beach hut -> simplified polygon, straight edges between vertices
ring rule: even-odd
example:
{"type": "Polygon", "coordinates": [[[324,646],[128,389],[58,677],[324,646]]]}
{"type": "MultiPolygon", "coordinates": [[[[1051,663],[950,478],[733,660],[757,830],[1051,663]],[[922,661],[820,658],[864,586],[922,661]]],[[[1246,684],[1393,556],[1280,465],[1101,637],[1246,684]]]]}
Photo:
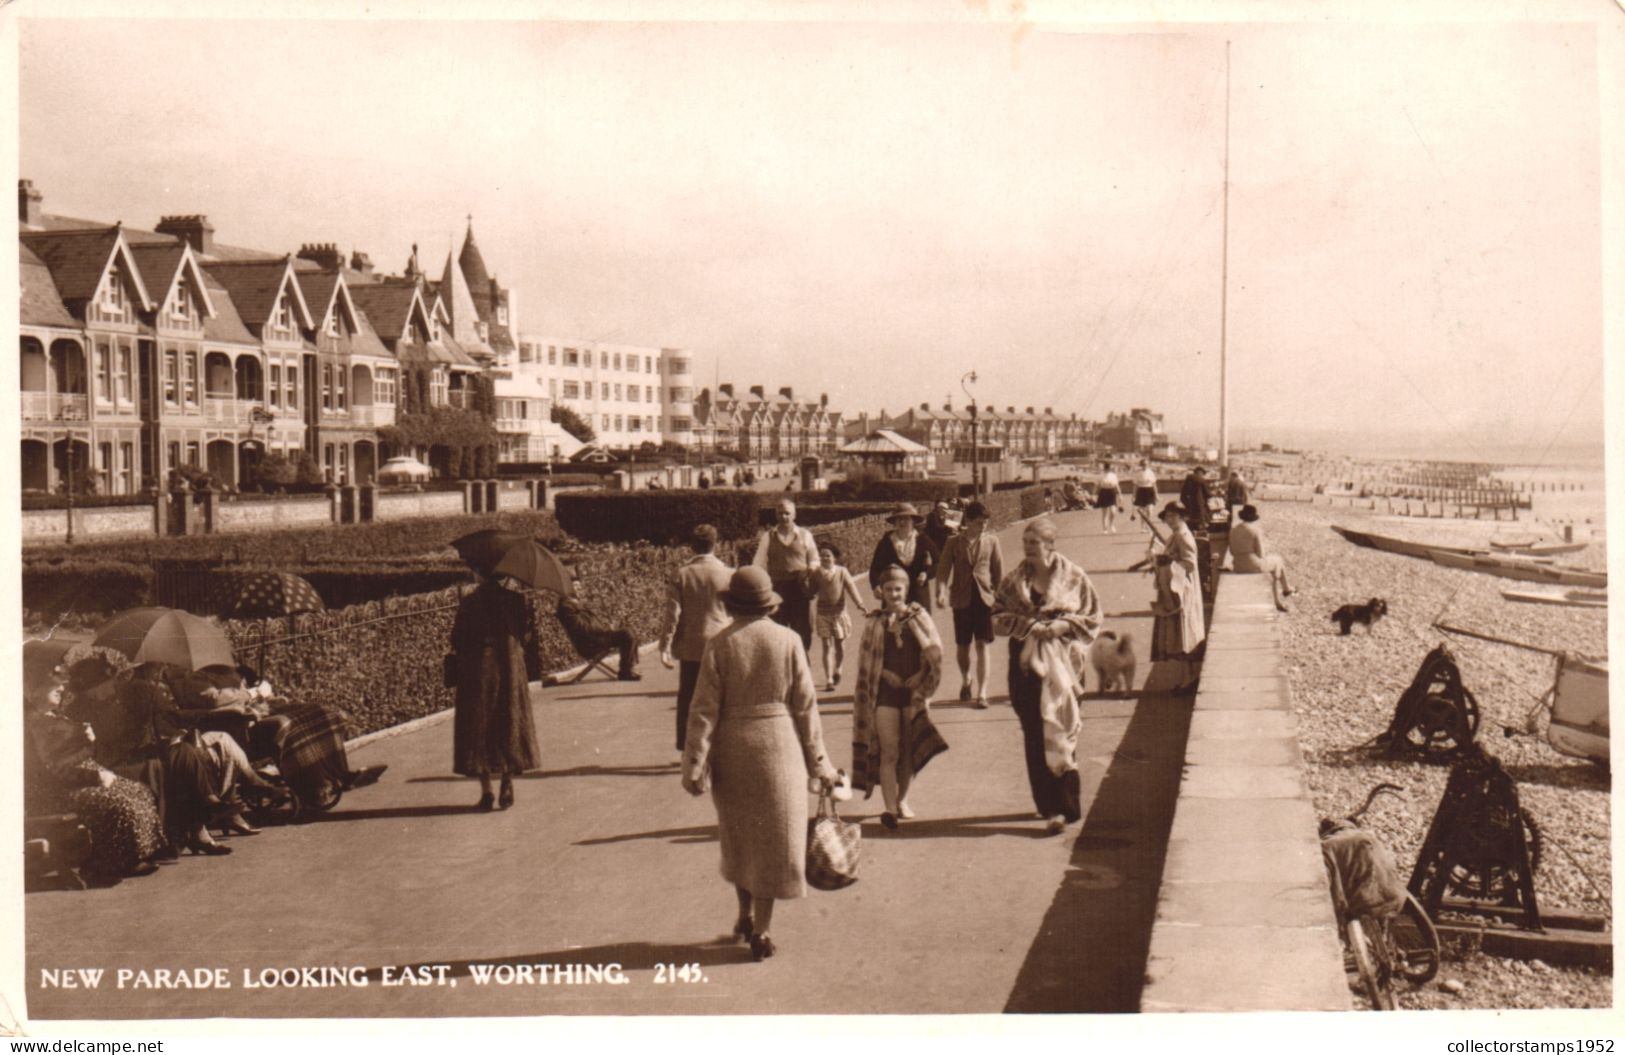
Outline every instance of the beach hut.
{"type": "Polygon", "coordinates": [[[928,448],[889,429],[876,429],[838,449],[840,454],[893,476],[922,475],[929,473],[934,459],[928,448]]]}

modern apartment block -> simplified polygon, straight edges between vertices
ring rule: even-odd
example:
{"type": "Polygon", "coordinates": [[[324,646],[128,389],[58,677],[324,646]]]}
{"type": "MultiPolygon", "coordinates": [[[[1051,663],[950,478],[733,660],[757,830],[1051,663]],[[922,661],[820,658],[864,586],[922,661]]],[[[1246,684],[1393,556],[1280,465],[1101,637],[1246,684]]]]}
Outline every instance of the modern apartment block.
{"type": "Polygon", "coordinates": [[[514,377],[545,390],[547,400],[569,407],[591,425],[601,446],[614,449],[635,448],[646,442],[657,444],[667,441],[689,446],[694,444],[694,397],[691,355],[680,349],[628,345],[521,333],[516,359],[509,364],[514,377]]]}

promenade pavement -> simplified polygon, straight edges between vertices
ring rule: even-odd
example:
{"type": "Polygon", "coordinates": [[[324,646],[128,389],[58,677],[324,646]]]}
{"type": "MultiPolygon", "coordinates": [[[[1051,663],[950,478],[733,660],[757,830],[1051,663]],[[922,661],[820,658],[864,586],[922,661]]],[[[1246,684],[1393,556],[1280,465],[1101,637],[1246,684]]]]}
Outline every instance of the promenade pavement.
{"type": "MultiPolygon", "coordinates": [[[[451,722],[442,720],[369,742],[352,753],[355,765],[389,763],[383,782],[351,793],[317,821],[230,840],[231,857],[185,858],[154,876],[88,892],[38,892],[25,897],[29,1018],[355,1017],[586,1014],[1093,1012],[1137,1010],[1190,715],[1190,698],[1168,695],[1174,673],[1149,664],[1149,578],[1123,570],[1142,555],[1146,536],[1130,525],[1104,536],[1093,511],[1058,515],[1060,549],[1088,569],[1114,628],[1133,632],[1140,663],[1132,695],[1100,699],[1091,676],[1080,749],[1085,818],[1060,837],[1046,837],[1027,792],[1018,722],[1005,701],[1006,642],[994,643],[991,710],[959,703],[949,613],[937,613],[949,656],[933,713],[951,748],[923,772],[911,798],[919,818],[890,834],[878,825],[879,797],[847,804],[846,815],[864,820],[862,879],[849,889],[779,904],[773,929],[781,953],[761,965],[725,938],[735,912],[733,892],[720,878],[713,806],[680,790],[674,742],[675,677],[646,652],[640,684],[599,680],[533,692],[544,765],[517,782],[517,805],[507,812],[473,813],[477,784],[449,773],[451,722]],[[609,966],[606,980],[556,965],[609,966]],[[285,968],[335,968],[299,979],[285,968]],[[105,971],[91,989],[81,969],[105,971]],[[198,988],[205,968],[217,987],[198,988]]],[[[820,697],[824,733],[838,764],[849,767],[854,647],[849,648],[841,691],[820,697]]],[[[1008,562],[1020,559],[1019,526],[1000,534],[1008,562]]]]}

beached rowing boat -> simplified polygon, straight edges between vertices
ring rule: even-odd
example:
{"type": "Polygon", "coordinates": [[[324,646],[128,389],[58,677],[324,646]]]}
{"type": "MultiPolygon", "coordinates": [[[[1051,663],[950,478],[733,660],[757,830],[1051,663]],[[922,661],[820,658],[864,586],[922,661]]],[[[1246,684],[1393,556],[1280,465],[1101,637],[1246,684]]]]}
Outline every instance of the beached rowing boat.
{"type": "Polygon", "coordinates": [[[1537,603],[1564,606],[1600,608],[1607,608],[1607,591],[1575,588],[1560,591],[1520,590],[1501,590],[1503,598],[1508,600],[1527,603],[1537,603]]]}
{"type": "Polygon", "coordinates": [[[1493,549],[1506,553],[1534,556],[1546,556],[1580,552],[1588,547],[1588,542],[1566,543],[1541,543],[1535,542],[1511,543],[1492,540],[1489,544],[1493,549]]]}
{"type": "Polygon", "coordinates": [[[1451,553],[1437,550],[1429,555],[1433,561],[1443,566],[1495,575],[1519,580],[1580,587],[1607,588],[1607,572],[1594,572],[1584,569],[1540,563],[1528,558],[1451,553]]]}
{"type": "Polygon", "coordinates": [[[1465,556],[1486,554],[1483,549],[1476,549],[1414,542],[1333,525],[1332,530],[1357,545],[1423,559],[1430,559],[1435,552],[1465,556]]]}

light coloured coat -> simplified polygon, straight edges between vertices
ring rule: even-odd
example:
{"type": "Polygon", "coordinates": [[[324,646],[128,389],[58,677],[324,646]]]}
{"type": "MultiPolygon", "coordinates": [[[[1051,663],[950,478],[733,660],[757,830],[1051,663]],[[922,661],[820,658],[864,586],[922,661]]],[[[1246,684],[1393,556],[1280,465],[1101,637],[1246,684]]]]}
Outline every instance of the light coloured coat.
{"type": "Polygon", "coordinates": [[[712,553],[697,555],[677,570],[668,583],[665,617],[660,639],[662,649],[681,661],[697,662],[701,659],[706,642],[729,623],[729,617],[720,599],[728,589],[732,570],[712,553]]]}

